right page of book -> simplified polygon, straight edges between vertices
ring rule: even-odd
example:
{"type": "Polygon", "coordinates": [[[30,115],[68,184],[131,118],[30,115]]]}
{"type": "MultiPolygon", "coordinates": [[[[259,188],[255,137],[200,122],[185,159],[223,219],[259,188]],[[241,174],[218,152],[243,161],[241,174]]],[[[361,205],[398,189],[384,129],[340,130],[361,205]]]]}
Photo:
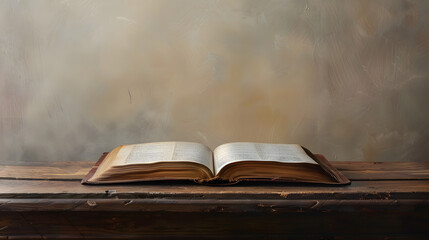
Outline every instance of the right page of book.
{"type": "Polygon", "coordinates": [[[309,157],[301,146],[297,144],[274,144],[262,143],[240,142],[230,143],[218,146],[214,151],[214,162],[215,174],[218,174],[222,168],[231,163],[243,161],[271,161],[287,163],[303,163],[318,164],[310,157],[309,157]]]}

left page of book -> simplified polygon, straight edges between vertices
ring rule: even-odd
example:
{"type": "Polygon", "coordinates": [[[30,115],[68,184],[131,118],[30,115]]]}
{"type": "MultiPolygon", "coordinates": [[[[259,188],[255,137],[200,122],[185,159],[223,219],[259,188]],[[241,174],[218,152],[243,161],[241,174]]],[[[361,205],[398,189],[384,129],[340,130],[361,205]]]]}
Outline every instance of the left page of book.
{"type": "Polygon", "coordinates": [[[184,162],[195,162],[204,165],[213,172],[213,162],[211,150],[203,144],[190,142],[153,142],[155,143],[150,143],[127,145],[122,146],[116,154],[115,160],[112,162],[111,166],[117,166],[137,164],[149,164],[163,162],[173,162],[177,161],[184,162]]]}

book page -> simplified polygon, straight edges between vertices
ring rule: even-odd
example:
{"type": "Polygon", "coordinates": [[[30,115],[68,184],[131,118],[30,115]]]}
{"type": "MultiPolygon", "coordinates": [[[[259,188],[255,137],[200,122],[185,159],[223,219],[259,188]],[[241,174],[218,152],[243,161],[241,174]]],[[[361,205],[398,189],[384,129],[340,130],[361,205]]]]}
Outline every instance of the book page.
{"type": "Polygon", "coordinates": [[[218,146],[214,151],[214,155],[215,175],[226,165],[234,162],[245,161],[272,161],[288,163],[306,163],[317,164],[312,158],[308,156],[301,146],[296,144],[272,144],[260,143],[239,142],[235,143],[229,143],[218,146]]]}
{"type": "Polygon", "coordinates": [[[189,142],[157,142],[155,143],[151,143],[127,145],[123,146],[117,154],[117,160],[112,164],[116,166],[120,165],[139,164],[148,164],[162,162],[171,162],[175,161],[188,162],[193,162],[205,165],[208,168],[213,171],[212,151],[206,146],[202,144],[189,142]]]}

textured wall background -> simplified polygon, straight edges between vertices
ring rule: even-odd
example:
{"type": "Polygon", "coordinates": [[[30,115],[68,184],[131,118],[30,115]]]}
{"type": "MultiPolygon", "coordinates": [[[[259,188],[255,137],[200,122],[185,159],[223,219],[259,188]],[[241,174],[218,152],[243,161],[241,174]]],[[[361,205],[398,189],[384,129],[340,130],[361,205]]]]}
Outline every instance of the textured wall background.
{"type": "Polygon", "coordinates": [[[299,143],[334,160],[397,161],[425,161],[429,144],[429,1],[303,1],[299,0],[281,1],[175,1],[6,1],[0,3],[0,159],[8,161],[48,160],[55,161],[78,160],[96,160],[101,153],[121,144],[171,140],[197,141],[213,147],[225,142],[243,141],[299,143]]]}

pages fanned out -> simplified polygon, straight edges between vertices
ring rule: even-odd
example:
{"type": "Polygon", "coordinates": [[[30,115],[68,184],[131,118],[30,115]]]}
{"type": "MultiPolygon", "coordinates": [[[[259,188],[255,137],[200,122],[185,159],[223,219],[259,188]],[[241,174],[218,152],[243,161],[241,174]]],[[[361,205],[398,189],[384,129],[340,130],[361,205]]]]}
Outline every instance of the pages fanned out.
{"type": "Polygon", "coordinates": [[[200,143],[184,142],[157,142],[119,146],[100,159],[83,180],[82,183],[92,184],[166,180],[191,180],[202,183],[212,183],[224,182],[235,183],[241,181],[277,181],[306,182],[330,184],[350,184],[349,180],[337,170],[331,166],[326,159],[315,157],[311,152],[296,144],[275,144],[244,142],[229,143],[218,146],[213,152],[206,146],[200,143]]]}
{"type": "Polygon", "coordinates": [[[235,143],[229,143],[218,146],[214,151],[215,174],[218,174],[222,168],[231,163],[245,161],[269,161],[285,163],[304,163],[317,164],[312,158],[308,156],[300,145],[294,144],[268,144],[260,143],[240,142],[235,143]]]}
{"type": "MultiPolygon", "coordinates": [[[[93,175],[91,179],[99,181],[103,178],[102,173],[109,173],[111,174],[124,172],[124,169],[129,169],[133,166],[138,166],[142,167],[147,166],[146,169],[152,171],[161,171],[162,168],[174,171],[174,169],[168,167],[168,164],[175,166],[177,172],[179,168],[183,169],[182,172],[189,171],[180,166],[184,164],[189,163],[206,166],[203,172],[207,170],[213,175],[213,162],[211,150],[203,144],[188,142],[154,142],[156,143],[151,143],[127,145],[123,145],[116,148],[106,156],[106,158],[100,165],[97,170],[93,175]],[[163,163],[163,167],[159,165],[163,163]]],[[[134,179],[137,170],[132,169],[128,170],[130,177],[133,173],[134,179]]]]}

